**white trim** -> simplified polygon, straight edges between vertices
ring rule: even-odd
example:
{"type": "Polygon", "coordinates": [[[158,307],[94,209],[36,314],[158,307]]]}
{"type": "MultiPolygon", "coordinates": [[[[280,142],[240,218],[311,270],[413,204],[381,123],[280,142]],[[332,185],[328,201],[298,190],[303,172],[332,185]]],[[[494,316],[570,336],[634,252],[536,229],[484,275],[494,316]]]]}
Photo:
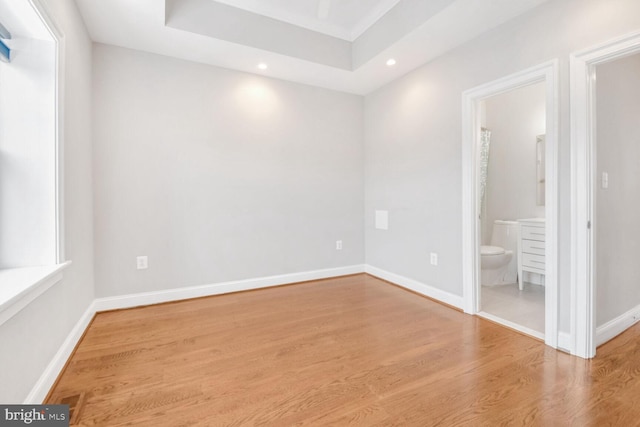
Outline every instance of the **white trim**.
{"type": "Polygon", "coordinates": [[[64,102],[63,98],[64,94],[65,60],[65,40],[63,32],[58,27],[43,0],[29,0],[29,2],[38,15],[52,37],[55,44],[56,51],[55,60],[55,92],[54,96],[55,112],[55,196],[55,223],[56,245],[55,262],[59,264],[65,261],[64,226],[64,102]]]}
{"type": "Polygon", "coordinates": [[[544,341],[545,337],[543,333],[499,317],[487,312],[482,311],[477,313],[478,316],[492,321],[508,327],[519,332],[526,334],[544,341]]]}
{"type": "Polygon", "coordinates": [[[558,207],[558,116],[559,112],[558,95],[558,60],[556,59],[463,92],[462,100],[462,149],[463,239],[462,243],[463,281],[463,305],[465,313],[476,314],[480,311],[479,286],[480,257],[478,253],[480,244],[480,202],[477,196],[478,192],[477,165],[478,161],[479,119],[478,102],[488,97],[539,82],[546,82],[546,169],[545,173],[546,187],[546,205],[545,209],[547,241],[545,256],[546,260],[545,289],[545,343],[555,349],[558,344],[558,207]]]}
{"type": "Polygon", "coordinates": [[[386,0],[381,2],[380,2],[368,13],[361,18],[349,32],[349,37],[348,41],[353,42],[361,36],[397,5],[401,0],[386,0]]]}
{"type": "Polygon", "coordinates": [[[134,307],[215,295],[270,287],[301,282],[335,277],[354,274],[364,273],[364,265],[353,265],[342,267],[288,274],[242,280],[179,288],[110,297],[97,298],[94,303],[96,311],[102,311],[134,307]]]}
{"type": "Polygon", "coordinates": [[[0,291],[2,298],[0,305],[0,326],[18,313],[33,301],[54,285],[62,280],[63,274],[63,270],[72,263],[70,261],[65,263],[56,265],[0,270],[0,283],[6,282],[0,291]]]}
{"type": "Polygon", "coordinates": [[[85,312],[81,317],[73,328],[32,389],[24,401],[25,404],[39,404],[43,402],[68,360],[85,331],[96,313],[95,308],[95,304],[91,303],[85,312]]]}
{"type": "Polygon", "coordinates": [[[595,337],[596,346],[599,346],[610,340],[620,334],[640,320],[640,304],[630,310],[615,318],[598,327],[597,326],[595,337]]]}
{"type": "Polygon", "coordinates": [[[557,349],[558,341],[558,316],[559,312],[558,293],[558,269],[559,255],[558,251],[559,241],[558,235],[559,223],[559,184],[558,173],[559,135],[559,61],[555,59],[545,72],[546,98],[546,136],[545,180],[549,185],[545,185],[545,227],[546,231],[545,260],[546,260],[544,281],[545,285],[545,344],[557,349]]]}
{"type": "Polygon", "coordinates": [[[462,271],[464,311],[469,314],[475,314],[480,311],[479,306],[478,289],[476,285],[479,280],[480,261],[478,251],[480,243],[479,231],[481,227],[478,223],[480,219],[477,212],[481,209],[478,195],[479,191],[477,180],[479,155],[477,145],[478,140],[474,129],[480,126],[474,93],[464,92],[463,97],[462,112],[463,116],[462,125],[462,214],[462,271]]]}
{"type": "Polygon", "coordinates": [[[384,270],[370,265],[365,265],[364,271],[369,274],[418,293],[457,308],[462,309],[463,305],[463,299],[459,296],[442,290],[415,280],[393,273],[384,270]]]}
{"type": "Polygon", "coordinates": [[[595,265],[594,261],[595,237],[591,231],[597,226],[594,207],[595,171],[596,158],[594,138],[595,122],[594,112],[595,108],[595,65],[620,58],[640,51],[640,31],[620,38],[570,55],[570,69],[571,89],[570,98],[571,120],[571,205],[572,209],[571,240],[571,326],[572,343],[571,353],[584,358],[594,357],[596,350],[595,323],[595,265]],[[591,227],[586,226],[590,221],[591,227]]]}
{"type": "Polygon", "coordinates": [[[571,353],[570,349],[572,345],[572,341],[570,333],[560,331],[558,334],[558,344],[557,348],[559,349],[571,353]]]}

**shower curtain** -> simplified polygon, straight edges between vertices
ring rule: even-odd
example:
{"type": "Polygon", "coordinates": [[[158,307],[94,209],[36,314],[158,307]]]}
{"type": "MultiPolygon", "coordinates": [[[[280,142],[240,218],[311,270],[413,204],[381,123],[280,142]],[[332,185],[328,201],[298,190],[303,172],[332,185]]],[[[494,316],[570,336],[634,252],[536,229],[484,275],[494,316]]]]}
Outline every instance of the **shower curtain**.
{"type": "Polygon", "coordinates": [[[481,214],[484,209],[485,203],[485,191],[487,182],[488,170],[489,157],[490,145],[491,131],[485,128],[481,128],[480,153],[480,192],[481,214]]]}

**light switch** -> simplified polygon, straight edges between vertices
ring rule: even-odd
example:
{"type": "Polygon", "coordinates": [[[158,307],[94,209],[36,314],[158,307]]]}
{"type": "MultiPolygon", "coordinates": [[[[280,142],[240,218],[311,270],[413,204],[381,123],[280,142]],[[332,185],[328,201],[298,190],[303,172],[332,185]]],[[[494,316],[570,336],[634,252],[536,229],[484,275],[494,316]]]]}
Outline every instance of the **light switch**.
{"type": "Polygon", "coordinates": [[[433,253],[430,253],[430,261],[431,265],[436,266],[438,265],[438,255],[439,254],[431,252],[433,253]]]}
{"type": "Polygon", "coordinates": [[[608,172],[602,172],[602,174],[601,185],[602,189],[607,189],[609,184],[608,172]]]}

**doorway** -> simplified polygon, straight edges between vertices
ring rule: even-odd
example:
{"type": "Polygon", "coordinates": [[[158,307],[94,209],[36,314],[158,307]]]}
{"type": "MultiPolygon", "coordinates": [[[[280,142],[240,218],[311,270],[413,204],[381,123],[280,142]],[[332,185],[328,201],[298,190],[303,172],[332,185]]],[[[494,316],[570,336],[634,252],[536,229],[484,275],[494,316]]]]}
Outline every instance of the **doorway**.
{"type": "Polygon", "coordinates": [[[545,313],[545,247],[546,241],[544,155],[546,139],[546,82],[538,82],[506,91],[479,101],[481,127],[479,178],[480,182],[480,294],[480,315],[507,325],[537,338],[544,339],[545,313]],[[521,229],[528,233],[522,237],[521,229]]]}
{"type": "Polygon", "coordinates": [[[463,95],[463,277],[465,312],[482,316],[512,328],[544,340],[548,346],[557,347],[557,143],[557,61],[552,61],[503,78],[467,91],[463,95]],[[532,200],[544,200],[544,206],[534,211],[533,217],[529,214],[519,215],[517,211],[504,212],[505,217],[499,218],[500,214],[486,212],[483,200],[486,150],[482,140],[491,129],[484,126],[487,122],[487,105],[494,100],[501,98],[508,99],[510,94],[527,91],[543,85],[544,133],[532,136],[530,164],[535,170],[539,162],[544,165],[543,173],[529,183],[533,189],[532,200]],[[512,307],[495,308],[513,298],[526,297],[524,290],[541,290],[530,287],[533,280],[544,286],[542,294],[537,295],[543,310],[541,322],[533,327],[520,317],[511,317],[507,312],[515,313],[512,307]],[[482,268],[481,246],[494,246],[493,250],[502,249],[512,254],[512,261],[517,263],[517,270],[507,269],[508,274],[504,275],[500,271],[499,278],[487,276],[487,269],[482,268]],[[502,242],[507,248],[491,244],[492,239],[502,242]],[[496,284],[496,279],[500,287],[485,287],[481,284],[496,284]],[[531,264],[532,260],[542,260],[543,264],[531,264]],[[501,295],[495,295],[498,290],[503,291],[501,295]],[[489,294],[489,300],[482,295],[489,294]]]}
{"type": "Polygon", "coordinates": [[[640,34],[636,33],[571,55],[572,175],[572,285],[571,316],[572,354],[585,358],[595,357],[597,346],[625,330],[640,319],[640,297],[634,284],[627,282],[635,278],[634,268],[637,263],[632,257],[637,253],[632,246],[640,233],[632,224],[629,228],[627,215],[635,213],[636,192],[634,188],[638,166],[636,153],[637,139],[635,131],[639,106],[632,92],[636,85],[629,86],[627,82],[635,82],[640,68],[640,34]],[[598,73],[603,79],[596,84],[598,73]]]}

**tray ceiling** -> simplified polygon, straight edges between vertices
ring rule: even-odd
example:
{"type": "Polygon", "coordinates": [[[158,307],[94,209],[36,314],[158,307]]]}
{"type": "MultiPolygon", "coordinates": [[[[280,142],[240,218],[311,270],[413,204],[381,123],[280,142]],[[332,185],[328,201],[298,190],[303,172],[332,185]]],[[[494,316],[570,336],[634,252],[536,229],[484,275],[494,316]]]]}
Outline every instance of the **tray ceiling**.
{"type": "Polygon", "coordinates": [[[534,8],[548,0],[217,0],[76,0],[91,37],[94,41],[267,76],[357,94],[367,94],[413,69],[501,24],[534,8]],[[397,61],[391,68],[385,64],[390,57],[397,61]],[[257,69],[259,63],[268,64],[267,69],[257,69]]]}

